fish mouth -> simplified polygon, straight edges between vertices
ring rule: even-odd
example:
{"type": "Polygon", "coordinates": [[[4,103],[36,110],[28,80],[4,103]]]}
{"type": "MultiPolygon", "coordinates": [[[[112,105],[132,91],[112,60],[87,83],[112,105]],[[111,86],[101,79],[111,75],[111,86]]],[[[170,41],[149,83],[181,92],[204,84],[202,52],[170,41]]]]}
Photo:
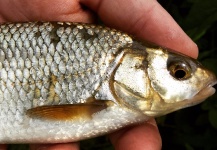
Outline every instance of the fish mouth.
{"type": "Polygon", "coordinates": [[[212,83],[207,85],[206,87],[199,91],[196,95],[191,98],[187,99],[185,99],[182,101],[176,103],[168,104],[166,108],[168,109],[168,111],[162,110],[164,111],[155,110],[157,111],[147,111],[146,113],[150,116],[161,116],[177,110],[185,108],[196,105],[202,102],[206,99],[214,94],[216,90],[216,89],[212,86],[217,85],[217,79],[216,81],[212,83]]]}
{"type": "Polygon", "coordinates": [[[155,117],[164,115],[175,111],[181,109],[192,106],[196,105],[202,102],[209,97],[215,93],[216,89],[215,90],[214,85],[217,85],[217,80],[214,80],[214,82],[209,82],[209,84],[208,84],[195,95],[191,98],[182,100],[182,101],[177,102],[173,103],[163,103],[164,107],[163,108],[159,107],[154,108],[156,109],[149,110],[145,110],[145,114],[148,116],[155,117]]]}
{"type": "Polygon", "coordinates": [[[197,93],[196,95],[191,98],[186,100],[187,101],[184,101],[189,103],[185,106],[188,107],[198,104],[202,102],[206,99],[214,94],[216,90],[214,87],[214,85],[217,85],[217,79],[216,81],[209,84],[204,88],[197,93]]]}

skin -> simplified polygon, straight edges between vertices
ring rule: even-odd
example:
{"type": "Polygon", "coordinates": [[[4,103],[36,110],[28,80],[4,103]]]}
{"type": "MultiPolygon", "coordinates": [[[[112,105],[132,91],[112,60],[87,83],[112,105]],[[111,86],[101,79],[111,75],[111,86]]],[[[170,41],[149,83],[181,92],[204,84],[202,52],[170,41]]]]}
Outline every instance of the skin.
{"type": "MultiPolygon", "coordinates": [[[[0,23],[9,22],[41,21],[62,21],[79,22],[92,23],[96,20],[96,16],[100,18],[106,25],[126,32],[131,34],[142,40],[150,41],[157,44],[180,52],[195,58],[198,56],[198,49],[196,45],[183,31],[168,13],[164,10],[157,1],[153,0],[79,0],[48,0],[44,1],[38,0],[21,0],[17,1],[11,0],[0,0],[0,23]]],[[[116,150],[161,150],[161,138],[155,121],[152,119],[147,122],[137,125],[125,128],[109,135],[109,137],[116,150]]],[[[30,149],[34,150],[38,149],[42,150],[46,149],[47,150],[78,150],[79,148],[78,143],[69,143],[65,144],[46,144],[40,145],[38,144],[30,145],[30,149]]],[[[0,150],[5,150],[7,146],[5,145],[0,145],[0,150]]]]}

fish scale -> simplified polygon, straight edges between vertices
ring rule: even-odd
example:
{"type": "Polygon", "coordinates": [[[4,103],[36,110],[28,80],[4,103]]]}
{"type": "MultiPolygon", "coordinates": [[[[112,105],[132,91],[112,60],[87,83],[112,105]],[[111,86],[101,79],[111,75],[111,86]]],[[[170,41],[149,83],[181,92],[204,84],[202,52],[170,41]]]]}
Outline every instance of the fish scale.
{"type": "MultiPolygon", "coordinates": [[[[0,142],[2,138],[9,141],[6,137],[10,137],[12,133],[5,130],[17,127],[22,129],[15,134],[20,135],[20,137],[15,137],[22,141],[22,132],[25,136],[28,133],[24,131],[23,124],[24,120],[28,120],[29,118],[24,117],[27,109],[43,105],[69,104],[84,102],[97,90],[105,77],[108,68],[110,64],[115,58],[116,54],[118,54],[121,47],[129,46],[132,44],[132,40],[128,35],[119,33],[119,31],[113,30],[110,32],[106,29],[92,25],[87,25],[72,23],[38,23],[22,23],[1,25],[0,28],[0,84],[0,113],[0,118],[4,118],[6,114],[10,117],[1,120],[0,127],[4,132],[0,138],[0,142]]],[[[35,126],[36,132],[42,128],[40,126],[38,130],[35,126]]],[[[43,129],[40,133],[44,132],[43,129]]]]}
{"type": "MultiPolygon", "coordinates": [[[[51,98],[49,98],[49,102],[45,102],[49,96],[50,90],[59,91],[55,96],[59,97],[58,104],[62,101],[72,103],[79,103],[82,99],[83,101],[87,98],[96,90],[96,85],[101,83],[102,76],[106,74],[106,69],[111,61],[115,58],[115,53],[118,53],[120,47],[132,44],[130,38],[126,35],[122,35],[124,40],[120,41],[118,37],[116,41],[111,37],[119,36],[114,30],[111,34],[105,29],[101,31],[94,26],[83,26],[80,24],[66,24],[58,23],[54,24],[48,23],[27,23],[22,25],[20,24],[10,24],[6,26],[5,25],[1,26],[0,31],[1,43],[0,47],[1,51],[1,62],[2,68],[7,68],[3,76],[1,72],[1,85],[5,84],[8,79],[17,84],[11,87],[15,88],[20,85],[25,93],[34,92],[38,91],[42,94],[39,96],[40,102],[37,104],[33,104],[34,106],[48,104],[55,104],[51,98]],[[47,84],[49,85],[54,84],[49,78],[52,74],[58,83],[54,89],[50,89],[50,86],[46,87],[43,85],[47,84]],[[35,82],[30,84],[36,84],[35,89],[30,89],[27,87],[31,79],[35,82]],[[16,83],[15,80],[15,76],[19,78],[21,73],[24,75],[23,81],[16,79],[16,83]],[[15,41],[16,48],[10,41],[15,41]],[[71,82],[69,91],[65,88],[68,87],[71,82]],[[110,45],[103,45],[103,43],[110,43],[110,45]],[[12,69],[8,70],[9,66],[13,66],[12,69]],[[59,37],[58,42],[54,39],[59,37]],[[82,77],[77,80],[78,76],[82,77]],[[100,44],[96,44],[99,40],[100,44]],[[41,83],[41,85],[37,85],[37,83],[41,83]],[[70,94],[74,93],[73,96],[70,94]],[[90,61],[85,61],[87,59],[90,61]],[[71,80],[76,80],[72,82],[71,80]]],[[[33,93],[27,100],[30,101],[35,98],[33,93]]],[[[27,97],[20,97],[20,99],[24,99],[27,97]]],[[[22,89],[18,89],[19,92],[22,89]]]]}
{"type": "Polygon", "coordinates": [[[216,78],[213,73],[202,67],[196,60],[161,47],[137,40],[133,37],[117,30],[95,25],[78,23],[58,22],[30,22],[26,23],[9,23],[0,25],[0,134],[0,143],[50,143],[71,142],[106,134],[131,124],[138,123],[145,121],[152,117],[159,116],[186,107],[197,104],[213,94],[216,91],[212,87],[216,82],[216,78]]]}

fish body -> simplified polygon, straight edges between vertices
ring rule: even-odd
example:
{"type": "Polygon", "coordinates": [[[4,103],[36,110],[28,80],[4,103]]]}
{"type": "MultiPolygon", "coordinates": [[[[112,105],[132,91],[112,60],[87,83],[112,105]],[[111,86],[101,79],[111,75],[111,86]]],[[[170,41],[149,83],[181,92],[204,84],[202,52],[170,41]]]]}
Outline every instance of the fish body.
{"type": "Polygon", "coordinates": [[[137,41],[132,37],[119,31],[105,27],[92,25],[88,24],[55,22],[31,22],[27,23],[4,24],[0,26],[0,134],[0,143],[48,143],[71,142],[93,137],[111,132],[128,125],[145,121],[152,117],[159,116],[186,107],[199,103],[214,93],[215,91],[212,87],[216,81],[215,75],[203,67],[195,60],[184,55],[169,51],[166,49],[137,41]]]}

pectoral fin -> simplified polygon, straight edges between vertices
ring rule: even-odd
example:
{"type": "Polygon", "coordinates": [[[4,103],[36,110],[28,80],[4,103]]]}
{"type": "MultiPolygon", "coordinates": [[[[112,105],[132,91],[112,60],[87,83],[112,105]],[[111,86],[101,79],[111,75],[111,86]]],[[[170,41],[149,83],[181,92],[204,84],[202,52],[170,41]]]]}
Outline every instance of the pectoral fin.
{"type": "Polygon", "coordinates": [[[98,112],[114,104],[112,101],[100,100],[96,100],[91,102],[80,104],[73,104],[55,105],[45,106],[41,106],[27,110],[27,115],[32,118],[42,119],[49,120],[55,120],[53,121],[63,120],[86,119],[91,119],[93,114],[98,112]]]}

